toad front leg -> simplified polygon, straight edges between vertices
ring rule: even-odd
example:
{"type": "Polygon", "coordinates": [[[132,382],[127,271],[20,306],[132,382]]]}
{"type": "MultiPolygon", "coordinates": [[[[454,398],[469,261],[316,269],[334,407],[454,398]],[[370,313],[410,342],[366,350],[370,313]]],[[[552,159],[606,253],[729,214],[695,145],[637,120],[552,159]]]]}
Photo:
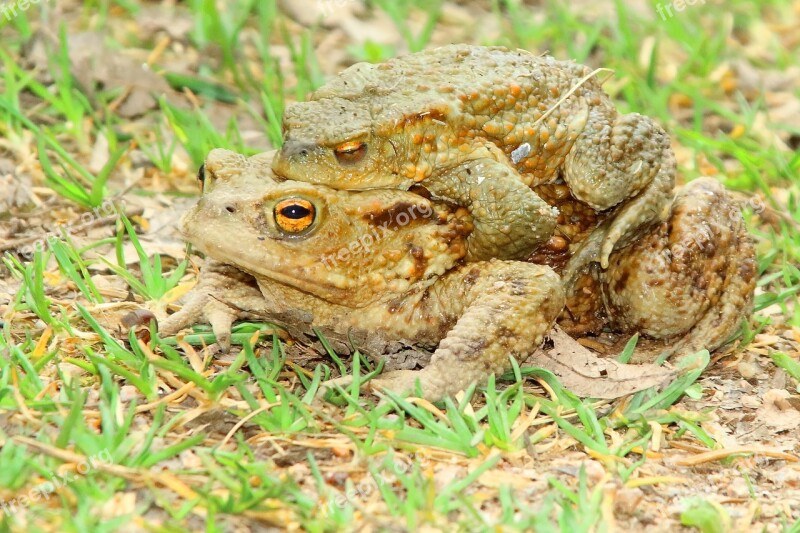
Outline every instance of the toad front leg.
{"type": "Polygon", "coordinates": [[[546,242],[551,237],[556,226],[556,211],[527,186],[499,148],[486,146],[478,148],[470,155],[470,159],[427,179],[424,184],[435,197],[444,199],[468,208],[472,215],[475,229],[468,238],[468,259],[472,261],[487,260],[491,258],[506,259],[523,259],[538,246],[546,242]]]}
{"type": "Polygon", "coordinates": [[[250,274],[208,258],[203,266],[198,283],[189,294],[186,303],[181,310],[170,316],[159,325],[159,334],[163,337],[174,335],[183,328],[193,324],[206,322],[211,325],[220,348],[226,352],[230,347],[232,325],[235,320],[249,318],[263,318],[269,311],[267,304],[255,280],[250,274]]]}
{"type": "MultiPolygon", "coordinates": [[[[520,262],[494,260],[466,265],[445,276],[431,289],[427,305],[432,306],[431,314],[438,311],[439,316],[460,316],[434,352],[431,361],[424,369],[416,371],[404,370],[389,372],[370,382],[371,386],[398,392],[414,391],[418,381],[425,398],[434,401],[465,389],[473,382],[484,383],[489,374],[503,372],[510,368],[509,356],[523,361],[538,348],[564,305],[564,294],[559,277],[548,267],[520,262]]],[[[416,307],[408,312],[411,317],[419,312],[416,307]]]]}

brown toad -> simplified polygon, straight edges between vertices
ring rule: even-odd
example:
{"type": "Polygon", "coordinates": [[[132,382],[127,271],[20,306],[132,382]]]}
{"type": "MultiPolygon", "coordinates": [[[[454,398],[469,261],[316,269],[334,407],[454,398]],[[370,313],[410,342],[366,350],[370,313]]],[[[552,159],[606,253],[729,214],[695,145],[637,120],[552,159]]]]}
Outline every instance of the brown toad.
{"type": "MultiPolygon", "coordinates": [[[[399,340],[437,350],[423,371],[397,371],[386,374],[375,384],[397,390],[409,390],[418,377],[426,398],[433,399],[459,391],[472,381],[483,381],[489,373],[507,370],[509,354],[523,360],[537,348],[565,301],[558,279],[549,268],[516,261],[465,262],[465,238],[472,229],[467,213],[404,191],[391,190],[351,192],[294,182],[274,182],[269,169],[269,154],[247,158],[220,149],[211,153],[206,163],[207,191],[199,204],[182,219],[185,236],[211,259],[187,305],[161,325],[161,333],[167,335],[204,317],[210,321],[223,345],[228,341],[232,320],[241,317],[271,318],[303,336],[314,326],[337,338],[380,339],[371,343],[379,356],[382,345],[399,340]]],[[[594,269],[594,277],[582,276],[569,290],[574,293],[560,322],[580,330],[581,314],[587,315],[594,331],[603,326],[672,341],[673,351],[685,352],[722,345],[751,307],[755,276],[754,248],[728,195],[716,180],[700,179],[679,190],[667,220],[632,245],[612,254],[608,270],[594,269]]]]}
{"type": "Polygon", "coordinates": [[[580,255],[605,265],[614,247],[632,242],[642,228],[659,219],[670,199],[675,176],[675,162],[667,134],[649,118],[638,114],[619,115],[589,67],[501,47],[451,45],[397,58],[378,65],[363,63],[353,65],[301,102],[287,106],[284,118],[284,144],[273,164],[274,172],[288,179],[327,185],[339,189],[402,188],[421,182],[435,197],[469,208],[476,226],[468,241],[469,259],[504,258],[521,259],[552,237],[558,215],[535,192],[538,187],[564,179],[574,197],[598,212],[613,209],[613,222],[607,226],[602,239],[590,242],[597,247],[580,255]]]}
{"type": "Polygon", "coordinates": [[[417,378],[426,397],[433,400],[462,390],[474,381],[483,382],[490,373],[510,369],[509,356],[523,360],[537,349],[563,307],[564,295],[559,278],[549,267],[522,262],[493,260],[463,264],[470,224],[462,218],[468,215],[409,192],[394,190],[349,192],[301,182],[274,182],[266,155],[247,159],[231,152],[214,150],[205,164],[206,191],[197,206],[184,216],[181,227],[187,239],[211,260],[186,306],[161,325],[161,335],[168,335],[204,316],[210,321],[222,344],[228,343],[231,323],[238,317],[261,317],[289,326],[290,331],[320,329],[327,335],[341,338],[370,336],[435,349],[426,367],[418,371],[400,370],[385,373],[373,384],[399,391],[412,389],[417,378]]]}

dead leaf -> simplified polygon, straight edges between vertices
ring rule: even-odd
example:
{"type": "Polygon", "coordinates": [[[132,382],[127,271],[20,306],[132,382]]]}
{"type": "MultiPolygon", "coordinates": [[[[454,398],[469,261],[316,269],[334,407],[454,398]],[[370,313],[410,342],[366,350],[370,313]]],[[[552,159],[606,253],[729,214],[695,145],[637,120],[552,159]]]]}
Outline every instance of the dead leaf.
{"type": "Polygon", "coordinates": [[[151,5],[146,4],[138,6],[140,10],[136,15],[137,36],[142,42],[155,41],[157,36],[163,32],[171,38],[185,43],[195,24],[194,19],[184,10],[178,9],[177,6],[161,3],[151,5]]]}
{"type": "Polygon", "coordinates": [[[311,26],[318,24],[326,28],[338,26],[343,22],[354,18],[357,13],[363,12],[364,8],[361,2],[354,0],[283,0],[279,2],[282,11],[300,24],[306,26],[311,26]]]}
{"type": "Polygon", "coordinates": [[[126,316],[132,313],[141,312],[141,306],[133,302],[113,302],[109,303],[98,304],[94,306],[87,306],[87,310],[96,321],[106,330],[115,334],[119,334],[124,338],[130,326],[126,324],[126,316]]]}
{"type": "Polygon", "coordinates": [[[667,383],[678,375],[678,371],[650,364],[626,365],[611,359],[600,358],[584,347],[555,325],[549,336],[553,344],[552,348],[540,348],[524,363],[551,371],[558,377],[562,385],[578,396],[602,399],[615,399],[642,390],[667,383]]]}
{"type": "Polygon", "coordinates": [[[12,161],[4,158],[0,158],[0,214],[8,213],[11,209],[21,207],[29,204],[34,203],[31,178],[29,174],[25,173],[18,174],[12,161]]]}
{"type": "Polygon", "coordinates": [[[492,469],[487,471],[478,478],[479,482],[484,486],[494,488],[505,486],[519,490],[524,490],[530,487],[532,482],[532,476],[527,473],[521,473],[517,471],[512,471],[497,469],[492,469]]]}
{"type": "Polygon", "coordinates": [[[108,140],[105,134],[101,132],[97,137],[92,150],[88,167],[90,171],[96,174],[100,173],[105,165],[107,164],[111,153],[108,140]]]}
{"type": "Polygon", "coordinates": [[[795,429],[800,427],[800,411],[794,408],[788,400],[791,396],[788,391],[781,389],[771,389],[764,394],[762,407],[756,413],[757,420],[763,421],[766,425],[776,429],[778,431],[786,431],[795,429]]]}
{"type": "Polygon", "coordinates": [[[18,292],[22,284],[21,279],[15,278],[10,276],[5,278],[0,278],[0,319],[4,316],[6,312],[10,310],[9,304],[13,301],[14,297],[18,292]]]}
{"type": "MultiPolygon", "coordinates": [[[[116,492],[112,497],[100,507],[99,511],[100,515],[103,519],[108,520],[125,515],[131,514],[135,511],[136,503],[137,493],[132,490],[127,492],[116,492]]],[[[132,528],[127,531],[135,530],[132,528]]]]}
{"type": "MultiPolygon", "coordinates": [[[[93,98],[97,83],[106,88],[122,88],[127,91],[118,112],[122,116],[129,118],[140,115],[157,106],[156,96],[162,94],[171,94],[172,90],[164,78],[152,71],[145,62],[106,45],[106,35],[100,32],[83,32],[70,35],[68,43],[68,51],[71,71],[83,91],[93,98]]],[[[54,33],[43,28],[35,33],[26,47],[25,54],[34,71],[46,73],[50,54],[58,48],[58,39],[54,33]]]]}
{"type": "MultiPolygon", "coordinates": [[[[387,45],[396,45],[402,38],[397,26],[385,12],[381,11],[376,11],[370,19],[364,20],[354,17],[349,17],[342,20],[339,25],[344,33],[346,34],[349,41],[353,43],[359,43],[370,42],[387,45]]],[[[421,25],[418,21],[406,21],[412,27],[411,33],[418,36],[421,25]]]]}

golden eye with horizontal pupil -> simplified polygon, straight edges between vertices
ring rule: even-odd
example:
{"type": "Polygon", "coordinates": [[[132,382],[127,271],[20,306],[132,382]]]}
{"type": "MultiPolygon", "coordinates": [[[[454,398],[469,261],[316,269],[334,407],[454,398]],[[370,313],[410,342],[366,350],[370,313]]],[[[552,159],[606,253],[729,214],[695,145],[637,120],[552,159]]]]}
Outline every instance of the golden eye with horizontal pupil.
{"type": "Polygon", "coordinates": [[[366,154],[367,150],[367,144],[359,141],[350,141],[337,146],[334,150],[335,157],[340,164],[354,164],[360,162],[366,154]]]}
{"type": "Polygon", "coordinates": [[[299,198],[284,199],[274,206],[274,215],[276,223],[281,230],[288,233],[299,233],[307,229],[311,226],[315,219],[316,214],[314,205],[310,201],[299,198]]]}

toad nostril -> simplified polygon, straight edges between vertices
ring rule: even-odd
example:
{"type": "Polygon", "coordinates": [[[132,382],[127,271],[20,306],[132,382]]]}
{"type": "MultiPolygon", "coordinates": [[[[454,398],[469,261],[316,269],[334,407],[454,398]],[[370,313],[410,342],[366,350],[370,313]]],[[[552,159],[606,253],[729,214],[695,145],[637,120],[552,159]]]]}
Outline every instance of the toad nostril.
{"type": "Polygon", "coordinates": [[[283,156],[289,158],[295,157],[302,158],[308,158],[317,147],[315,143],[304,141],[300,141],[292,140],[285,143],[282,149],[283,156]]]}
{"type": "Polygon", "coordinates": [[[236,211],[235,207],[231,206],[226,206],[225,209],[228,213],[235,213],[236,211]]]}

